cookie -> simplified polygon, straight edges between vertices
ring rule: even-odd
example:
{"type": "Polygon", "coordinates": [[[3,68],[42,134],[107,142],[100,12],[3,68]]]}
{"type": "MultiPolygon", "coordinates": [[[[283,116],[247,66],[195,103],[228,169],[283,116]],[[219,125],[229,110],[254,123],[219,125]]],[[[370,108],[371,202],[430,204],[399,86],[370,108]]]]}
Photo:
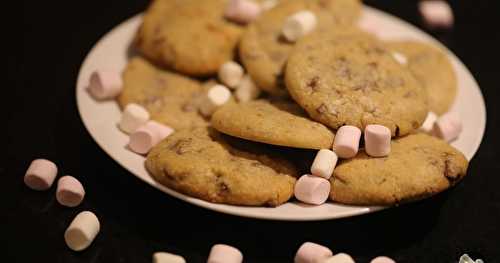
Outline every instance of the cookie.
{"type": "Polygon", "coordinates": [[[405,137],[399,138],[392,141],[392,151],[388,157],[380,158],[368,157],[364,151],[360,151],[355,158],[341,161],[335,169],[331,181],[332,188],[330,198],[339,203],[359,205],[391,205],[423,199],[443,191],[459,182],[466,174],[468,163],[463,154],[442,140],[423,134],[412,134],[405,137]]]}
{"type": "Polygon", "coordinates": [[[391,130],[392,136],[402,136],[421,126],[428,112],[427,97],[425,90],[409,71],[406,67],[402,66],[392,57],[391,53],[383,47],[381,43],[369,36],[362,34],[317,34],[309,36],[299,41],[289,58],[286,68],[285,80],[287,89],[294,100],[305,109],[312,118],[334,129],[338,128],[344,125],[352,125],[362,129],[369,124],[378,124],[386,126],[391,130]]]}
{"type": "Polygon", "coordinates": [[[282,146],[310,149],[326,149],[331,148],[335,134],[323,125],[309,119],[306,114],[299,106],[292,102],[271,102],[264,100],[258,100],[245,103],[231,104],[223,107],[216,111],[212,117],[211,122],[214,128],[223,133],[233,136],[253,141],[282,146]]]}
{"type": "Polygon", "coordinates": [[[135,44],[139,51],[153,61],[176,71],[193,76],[206,76],[216,73],[220,65],[225,62],[233,59],[234,52],[242,32],[242,27],[229,21],[224,18],[224,10],[228,1],[222,0],[185,0],[181,1],[167,0],[154,0],[144,15],[143,22],[136,35],[135,44]]]}
{"type": "Polygon", "coordinates": [[[429,103],[429,110],[434,112],[439,115],[443,114],[449,110],[455,99],[457,92],[457,79],[452,65],[445,52],[428,44],[417,42],[408,41],[404,42],[398,42],[386,43],[389,49],[400,53],[406,56],[407,60],[407,67],[415,77],[423,86],[427,91],[429,103]]]}
{"type": "Polygon", "coordinates": [[[146,108],[150,114],[152,119],[161,123],[168,125],[176,130],[202,126],[206,126],[210,123],[198,112],[198,101],[207,90],[208,86],[202,85],[197,81],[188,78],[178,74],[163,70],[157,68],[142,58],[136,57],[130,60],[123,74],[124,86],[123,91],[117,99],[120,106],[123,108],[130,103],[136,103],[146,108]]]}
{"type": "Polygon", "coordinates": [[[275,95],[282,95],[286,94],[283,84],[283,70],[289,54],[294,46],[293,43],[287,42],[282,36],[282,28],[284,23],[289,16],[297,12],[304,10],[312,11],[317,17],[318,23],[315,31],[324,31],[335,30],[339,27],[346,25],[350,25],[359,17],[361,9],[361,3],[357,0],[289,0],[281,2],[272,9],[264,13],[253,23],[248,28],[245,32],[240,43],[239,52],[242,61],[249,74],[259,87],[268,92],[275,95]]]}
{"type": "Polygon", "coordinates": [[[179,192],[211,202],[238,205],[259,206],[263,205],[270,206],[277,206],[289,200],[293,194],[293,190],[297,175],[297,170],[290,161],[272,155],[273,151],[247,141],[237,140],[235,144],[231,141],[236,139],[222,134],[210,128],[194,128],[196,129],[179,131],[170,136],[152,149],[146,158],[146,168],[158,182],[179,192]]]}

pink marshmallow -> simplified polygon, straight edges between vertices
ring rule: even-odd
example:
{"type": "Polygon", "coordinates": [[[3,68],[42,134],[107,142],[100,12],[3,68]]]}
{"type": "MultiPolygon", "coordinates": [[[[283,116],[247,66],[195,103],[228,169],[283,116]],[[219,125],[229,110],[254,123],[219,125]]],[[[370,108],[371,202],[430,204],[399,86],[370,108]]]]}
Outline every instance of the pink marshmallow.
{"type": "Polygon", "coordinates": [[[95,71],[91,74],[88,89],[89,93],[97,100],[102,100],[111,99],[119,95],[122,90],[123,86],[123,82],[121,76],[118,72],[108,71],[95,71]]]}
{"type": "Polygon", "coordinates": [[[79,205],[83,200],[85,195],[85,191],[81,183],[75,178],[71,176],[62,176],[58,181],[56,193],[56,198],[59,203],[64,206],[71,207],[75,207],[79,205]]]}
{"type": "Polygon", "coordinates": [[[301,245],[297,252],[295,256],[294,263],[317,263],[322,261],[332,256],[333,255],[332,251],[328,248],[321,245],[310,242],[305,242],[305,243],[301,245]]]}
{"type": "Polygon", "coordinates": [[[347,125],[339,128],[336,133],[333,145],[333,151],[341,158],[350,158],[354,157],[357,153],[359,148],[359,143],[361,135],[361,130],[354,126],[347,125]]]}
{"type": "Polygon", "coordinates": [[[243,254],[236,248],[227,245],[221,244],[217,244],[212,247],[208,258],[207,263],[239,263],[243,262],[243,254]]]}
{"type": "Polygon", "coordinates": [[[455,140],[460,134],[462,130],[462,124],[458,115],[454,113],[447,113],[438,118],[433,127],[432,134],[437,137],[442,139],[448,142],[455,140]]]}
{"type": "Polygon", "coordinates": [[[377,257],[371,260],[370,263],[397,263],[394,260],[388,257],[384,256],[381,256],[377,257]]]}
{"type": "Polygon", "coordinates": [[[307,174],[300,177],[297,181],[294,188],[294,194],[297,199],[305,203],[317,205],[323,204],[327,200],[330,193],[330,189],[331,187],[330,183],[327,179],[320,177],[307,174]]]}
{"type": "Polygon", "coordinates": [[[391,148],[391,133],[390,129],[384,126],[380,125],[367,125],[364,130],[365,148],[365,152],[369,155],[373,157],[383,157],[389,155],[391,148]]]}
{"type": "Polygon", "coordinates": [[[252,1],[246,0],[230,0],[225,11],[225,17],[232,21],[245,24],[251,22],[257,18],[261,11],[261,6],[256,3],[252,1]]]}
{"type": "Polygon", "coordinates": [[[174,132],[175,131],[171,128],[155,121],[148,121],[147,123],[137,129],[134,133],[130,135],[128,147],[133,151],[139,154],[147,154],[151,148],[174,132]]]}
{"type": "Polygon", "coordinates": [[[56,165],[52,162],[48,160],[44,159],[37,159],[32,161],[24,176],[24,183],[31,189],[40,191],[49,189],[53,183],[57,175],[58,170],[56,165]]]}
{"type": "Polygon", "coordinates": [[[448,28],[452,26],[454,22],[454,17],[452,9],[446,1],[434,0],[427,1],[419,1],[419,10],[425,22],[429,27],[434,28],[448,28]]]}

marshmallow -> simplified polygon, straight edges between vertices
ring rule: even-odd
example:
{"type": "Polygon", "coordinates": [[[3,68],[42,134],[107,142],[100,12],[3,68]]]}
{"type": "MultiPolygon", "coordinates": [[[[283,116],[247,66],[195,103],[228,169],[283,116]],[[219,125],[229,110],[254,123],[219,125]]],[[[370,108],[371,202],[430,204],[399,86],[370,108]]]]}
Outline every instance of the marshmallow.
{"type": "Polygon", "coordinates": [[[343,253],[339,253],[323,261],[320,262],[322,263],[355,263],[355,262],[351,256],[347,254],[343,253]]]}
{"type": "Polygon", "coordinates": [[[173,129],[167,126],[161,124],[155,121],[148,121],[147,123],[137,129],[134,133],[130,135],[128,147],[133,151],[139,154],[147,154],[150,150],[153,147],[161,141],[173,133],[174,131],[173,129]]]}
{"type": "Polygon", "coordinates": [[[32,161],[24,176],[24,183],[31,189],[40,191],[49,189],[53,183],[57,175],[58,170],[56,165],[52,162],[48,160],[44,159],[37,159],[32,161]]]}
{"type": "Polygon", "coordinates": [[[120,94],[123,87],[123,82],[121,76],[118,72],[108,71],[94,71],[90,77],[88,89],[89,93],[97,100],[104,100],[113,98],[120,94]]]}
{"type": "Polygon", "coordinates": [[[129,103],[125,108],[122,114],[121,119],[118,125],[120,129],[124,132],[128,134],[132,133],[149,120],[150,116],[146,109],[139,105],[134,103],[129,103]]]}
{"type": "Polygon", "coordinates": [[[186,260],[182,257],[181,256],[165,252],[157,252],[153,254],[153,263],[186,263],[186,260]]]}
{"type": "Polygon", "coordinates": [[[381,256],[377,257],[371,260],[370,263],[396,263],[395,261],[388,257],[384,256],[381,256]]]}
{"type": "Polygon", "coordinates": [[[222,85],[216,84],[209,89],[208,92],[201,102],[200,108],[200,112],[205,116],[209,116],[219,107],[228,102],[231,97],[231,93],[226,87],[222,85]]]}
{"type": "Polygon", "coordinates": [[[343,158],[350,158],[354,157],[357,153],[359,148],[359,143],[361,135],[361,130],[354,126],[346,125],[339,128],[335,136],[333,146],[333,150],[337,155],[338,157],[343,158]]]}
{"type": "Polygon", "coordinates": [[[317,23],[317,19],[314,13],[310,11],[305,10],[296,13],[287,18],[284,24],[282,31],[283,35],[288,41],[293,42],[297,41],[300,38],[304,36],[310,32],[315,28],[317,23]]]}
{"type": "Polygon", "coordinates": [[[294,263],[317,263],[332,256],[333,255],[332,251],[328,248],[311,242],[305,242],[305,243],[301,245],[296,254],[294,259],[294,263]]]}
{"type": "Polygon", "coordinates": [[[247,102],[255,99],[260,95],[261,91],[255,84],[251,78],[251,77],[247,75],[246,74],[238,85],[235,94],[236,99],[240,102],[247,102]]]}
{"type": "Polygon", "coordinates": [[[95,214],[89,211],[83,211],[76,216],[71,223],[67,229],[64,234],[64,238],[66,243],[69,248],[75,251],[81,251],[87,248],[92,242],[100,230],[100,224],[95,214]]]}
{"type": "Polygon", "coordinates": [[[400,64],[402,65],[406,65],[407,63],[407,57],[401,53],[397,52],[392,52],[392,55],[395,60],[400,64]]]}
{"type": "Polygon", "coordinates": [[[462,124],[458,115],[454,113],[447,113],[438,118],[433,127],[432,134],[448,142],[455,140],[460,134],[462,130],[462,124]]]}
{"type": "Polygon", "coordinates": [[[269,10],[273,8],[278,4],[278,0],[263,0],[265,1],[261,2],[261,9],[265,11],[269,10]]]}
{"type": "Polygon", "coordinates": [[[374,124],[366,126],[364,131],[365,151],[367,154],[373,157],[383,157],[389,155],[391,148],[391,133],[390,129],[384,126],[380,125],[372,125],[374,124]]]}
{"type": "Polygon", "coordinates": [[[449,4],[445,1],[440,1],[433,0],[429,1],[419,1],[419,10],[425,22],[429,27],[434,28],[448,28],[452,26],[454,21],[454,17],[453,12],[449,4]]]}
{"type": "Polygon", "coordinates": [[[75,207],[79,205],[82,201],[85,195],[85,191],[81,183],[75,178],[71,176],[62,176],[58,181],[56,193],[56,198],[58,202],[62,205],[70,207],[75,207]]]}
{"type": "Polygon", "coordinates": [[[225,10],[225,17],[232,21],[239,23],[245,24],[251,22],[256,19],[259,15],[261,11],[260,5],[252,1],[248,0],[230,0],[225,10]]]}
{"type": "Polygon", "coordinates": [[[427,116],[424,122],[420,128],[419,129],[419,130],[430,134],[436,121],[438,117],[434,112],[428,112],[427,116]]]}
{"type": "Polygon", "coordinates": [[[328,179],[332,176],[335,167],[338,160],[338,159],[337,155],[333,151],[325,149],[320,149],[322,150],[319,150],[313,162],[310,170],[312,175],[323,177],[323,178],[328,179]]]}
{"type": "Polygon", "coordinates": [[[230,88],[234,88],[240,83],[242,79],[244,74],[244,70],[242,66],[232,60],[221,65],[218,72],[218,76],[220,81],[228,87],[230,88]]]}
{"type": "Polygon", "coordinates": [[[460,257],[459,262],[460,263],[475,263],[473,259],[468,256],[468,254],[464,254],[460,257]]]}
{"type": "Polygon", "coordinates": [[[302,176],[296,181],[294,189],[294,194],[297,199],[305,203],[317,205],[323,204],[327,200],[330,193],[330,189],[331,187],[330,183],[327,179],[320,177],[307,174],[302,176]]]}
{"type": "Polygon", "coordinates": [[[243,262],[243,256],[241,252],[236,248],[227,245],[221,244],[217,244],[212,247],[208,258],[207,263],[239,263],[243,262]]]}

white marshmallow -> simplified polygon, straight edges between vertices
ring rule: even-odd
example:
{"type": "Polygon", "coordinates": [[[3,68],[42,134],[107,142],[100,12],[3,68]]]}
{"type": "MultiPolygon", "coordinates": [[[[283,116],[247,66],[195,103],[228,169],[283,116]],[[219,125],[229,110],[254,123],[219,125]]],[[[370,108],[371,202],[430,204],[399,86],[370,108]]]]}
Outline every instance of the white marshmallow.
{"type": "Polygon", "coordinates": [[[200,108],[200,112],[205,116],[209,116],[219,107],[228,102],[231,97],[231,93],[228,88],[222,85],[216,84],[209,89],[208,92],[201,102],[200,108]]]}
{"type": "Polygon", "coordinates": [[[144,125],[150,118],[148,111],[140,105],[133,103],[127,104],[122,114],[121,119],[118,125],[120,129],[124,132],[128,134],[132,133],[137,130],[140,126],[144,125]]]}
{"type": "Polygon", "coordinates": [[[338,160],[338,159],[337,155],[333,151],[325,149],[320,149],[322,150],[319,150],[313,162],[310,170],[312,175],[323,177],[323,178],[328,179],[332,176],[335,167],[338,160]]]}
{"type": "Polygon", "coordinates": [[[85,191],[81,183],[75,178],[71,176],[62,176],[58,181],[56,193],[56,198],[58,202],[62,205],[69,207],[75,207],[79,205],[83,200],[85,195],[85,191]]]}
{"type": "Polygon", "coordinates": [[[242,66],[232,60],[221,65],[218,72],[218,77],[220,81],[228,87],[231,88],[236,88],[236,87],[242,80],[244,74],[244,70],[242,66]]]}
{"type": "Polygon", "coordinates": [[[247,75],[246,74],[238,85],[235,94],[236,99],[240,102],[247,102],[255,99],[260,96],[261,91],[256,85],[253,81],[250,76],[247,75]]]}
{"type": "Polygon", "coordinates": [[[225,17],[232,21],[239,23],[245,24],[251,22],[257,18],[261,12],[261,6],[254,1],[246,0],[230,0],[225,10],[225,17]]]}
{"type": "Polygon", "coordinates": [[[120,94],[122,90],[123,86],[123,82],[121,76],[118,72],[110,71],[104,71],[98,70],[100,71],[95,71],[91,74],[88,88],[88,92],[97,100],[104,100],[113,98],[120,94]]]}
{"type": "Polygon", "coordinates": [[[278,0],[263,0],[265,1],[261,2],[261,6],[262,10],[266,11],[269,10],[273,8],[278,4],[278,0]]]}
{"type": "Polygon", "coordinates": [[[436,28],[448,28],[452,26],[454,22],[454,17],[453,12],[449,4],[445,1],[435,0],[429,1],[419,1],[419,10],[425,22],[429,27],[436,28]]]}
{"type": "Polygon", "coordinates": [[[332,251],[328,248],[324,246],[310,242],[306,242],[300,246],[296,254],[294,259],[294,263],[317,263],[332,256],[333,255],[332,251]]]}
{"type": "Polygon", "coordinates": [[[406,65],[407,63],[407,57],[401,53],[399,52],[392,52],[392,55],[397,62],[402,65],[406,65]]]}
{"type": "Polygon", "coordinates": [[[460,257],[459,262],[460,263],[475,263],[473,259],[468,256],[468,254],[464,254],[460,257]]]}
{"type": "Polygon", "coordinates": [[[52,162],[48,160],[44,159],[37,159],[32,161],[24,176],[24,183],[31,189],[40,191],[49,189],[53,183],[57,175],[58,170],[56,165],[52,162]]]}
{"type": "Polygon", "coordinates": [[[325,203],[329,196],[331,187],[330,183],[327,179],[320,177],[307,174],[302,176],[296,181],[294,189],[294,194],[297,199],[302,202],[315,205],[319,205],[325,203]]]}
{"type": "Polygon", "coordinates": [[[239,263],[243,262],[243,254],[236,248],[227,245],[221,244],[217,244],[212,247],[208,258],[207,263],[239,263]]]}
{"type": "Polygon", "coordinates": [[[433,135],[446,141],[450,142],[456,139],[460,134],[462,130],[462,124],[459,116],[455,113],[450,112],[445,114],[438,118],[434,124],[432,132],[433,135]]]}
{"type": "Polygon", "coordinates": [[[396,263],[395,261],[388,257],[384,256],[381,256],[377,257],[371,260],[370,263],[396,263]]]}
{"type": "Polygon", "coordinates": [[[97,235],[100,230],[100,224],[98,219],[95,214],[89,211],[83,211],[76,216],[71,223],[65,232],[64,237],[66,243],[69,248],[75,251],[81,251],[87,248],[92,242],[97,235]]]}
{"type": "Polygon", "coordinates": [[[436,121],[438,117],[434,112],[428,112],[427,116],[424,122],[420,128],[418,129],[426,133],[431,133],[431,132],[436,121]]]}
{"type": "Polygon", "coordinates": [[[300,38],[313,31],[317,23],[317,19],[315,14],[310,11],[305,10],[296,13],[287,18],[284,24],[282,31],[283,35],[288,41],[293,42],[297,41],[300,38]]]}
{"type": "Polygon", "coordinates": [[[364,132],[365,148],[365,152],[369,155],[373,157],[383,157],[389,155],[391,148],[391,133],[390,129],[384,126],[380,125],[366,125],[364,132]]]}
{"type": "Polygon", "coordinates": [[[320,262],[322,263],[355,263],[355,262],[351,256],[347,254],[343,253],[339,253],[323,261],[320,262]]]}
{"type": "Polygon", "coordinates": [[[350,158],[354,157],[357,153],[359,148],[359,143],[361,136],[361,130],[354,126],[346,125],[339,128],[335,136],[333,146],[333,150],[337,155],[338,157],[343,158],[350,158]]]}
{"type": "Polygon", "coordinates": [[[181,256],[165,252],[157,252],[153,254],[153,263],[186,263],[186,260],[181,256]]]}
{"type": "Polygon", "coordinates": [[[173,133],[175,131],[169,127],[159,123],[155,121],[148,121],[147,123],[137,129],[134,133],[130,135],[128,147],[133,151],[139,154],[147,154],[150,150],[153,147],[161,141],[173,133]]]}

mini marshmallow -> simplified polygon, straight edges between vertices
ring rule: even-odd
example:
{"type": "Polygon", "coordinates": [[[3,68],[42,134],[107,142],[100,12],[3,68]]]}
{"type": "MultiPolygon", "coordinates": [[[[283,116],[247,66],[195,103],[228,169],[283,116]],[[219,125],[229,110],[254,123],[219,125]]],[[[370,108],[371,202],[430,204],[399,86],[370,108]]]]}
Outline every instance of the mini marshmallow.
{"type": "Polygon", "coordinates": [[[265,11],[269,10],[273,8],[278,4],[278,0],[263,0],[265,1],[261,2],[261,9],[265,11]]]}
{"type": "Polygon", "coordinates": [[[247,75],[246,74],[238,85],[235,94],[236,99],[240,102],[247,102],[255,99],[260,96],[261,91],[255,84],[251,78],[251,77],[247,75]]]}
{"type": "Polygon", "coordinates": [[[317,19],[314,13],[310,11],[305,10],[296,13],[287,18],[284,24],[282,31],[283,35],[288,41],[293,42],[297,41],[300,38],[313,31],[317,23],[317,19]]]}
{"type": "Polygon", "coordinates": [[[401,53],[397,52],[392,52],[392,55],[395,60],[400,64],[402,65],[406,65],[407,63],[407,57],[401,53]]]}
{"type": "Polygon", "coordinates": [[[464,254],[460,257],[459,262],[460,263],[475,263],[473,259],[469,256],[467,255],[469,254],[464,254]]]}
{"type": "Polygon", "coordinates": [[[294,259],[294,263],[316,263],[321,262],[326,259],[332,256],[333,255],[332,251],[328,248],[321,245],[310,242],[305,242],[305,243],[301,245],[296,254],[294,259]]]}
{"type": "Polygon", "coordinates": [[[181,256],[165,252],[157,252],[153,254],[153,263],[186,263],[186,260],[181,256]]]}
{"type": "Polygon", "coordinates": [[[150,119],[150,115],[146,109],[139,105],[134,103],[129,103],[125,108],[122,114],[121,119],[118,125],[120,129],[124,132],[128,134],[135,132],[138,128],[146,123],[150,119]]]}
{"type": "Polygon", "coordinates": [[[261,12],[261,6],[255,2],[248,0],[230,0],[225,10],[225,17],[232,21],[239,23],[245,24],[251,22],[257,18],[261,12]]]}
{"type": "Polygon", "coordinates": [[[228,88],[222,85],[216,84],[209,89],[208,92],[201,102],[200,108],[200,112],[205,116],[209,116],[219,107],[228,102],[231,97],[231,93],[228,88]]]}
{"type": "Polygon", "coordinates": [[[395,261],[388,257],[384,256],[381,256],[377,257],[371,260],[370,263],[396,263],[395,261]]]}
{"type": "Polygon", "coordinates": [[[53,183],[57,175],[58,170],[56,165],[52,162],[48,160],[44,159],[37,159],[32,161],[24,176],[24,183],[31,189],[40,191],[49,189],[53,183]]]}
{"type": "Polygon", "coordinates": [[[294,189],[294,194],[297,199],[302,202],[315,205],[319,205],[325,203],[329,196],[331,187],[330,183],[327,179],[320,177],[312,175],[307,174],[302,176],[296,181],[294,189]]]}
{"type": "Polygon", "coordinates": [[[64,238],[66,243],[69,248],[75,251],[81,251],[87,248],[92,242],[97,235],[100,230],[100,224],[98,219],[95,214],[89,211],[83,211],[76,216],[71,223],[67,229],[64,234],[64,238]]]}
{"type": "Polygon", "coordinates": [[[85,191],[81,183],[75,178],[71,176],[62,176],[58,181],[56,193],[56,198],[58,202],[62,205],[69,207],[75,207],[79,205],[83,200],[85,195],[85,191]]]}
{"type": "Polygon", "coordinates": [[[121,76],[118,72],[110,71],[102,71],[98,70],[100,71],[95,71],[91,74],[89,82],[88,91],[95,99],[100,100],[104,100],[113,98],[120,94],[122,90],[123,86],[123,82],[121,76]]]}
{"type": "Polygon", "coordinates": [[[217,244],[212,247],[208,258],[207,263],[239,263],[243,262],[243,254],[236,248],[227,245],[221,244],[217,244]]]}
{"type": "Polygon", "coordinates": [[[355,263],[355,262],[351,256],[347,254],[343,253],[339,253],[323,261],[320,262],[322,263],[355,263]]]}
{"type": "Polygon", "coordinates": [[[434,125],[438,117],[434,112],[428,112],[427,116],[424,122],[420,128],[418,129],[426,133],[431,133],[434,125]]]}
{"type": "Polygon", "coordinates": [[[433,126],[432,134],[437,137],[442,139],[448,142],[455,140],[460,134],[462,130],[462,124],[460,119],[458,115],[454,113],[447,113],[437,119],[433,126]]]}
{"type": "Polygon", "coordinates": [[[228,87],[231,88],[236,88],[236,87],[242,80],[244,74],[244,70],[242,66],[232,60],[221,65],[218,72],[218,76],[220,81],[228,87]]]}
{"type": "Polygon", "coordinates": [[[364,132],[365,148],[365,152],[369,155],[373,157],[383,157],[389,155],[391,148],[391,133],[390,129],[384,126],[380,125],[372,125],[366,125],[364,132]]]}
{"type": "Polygon", "coordinates": [[[159,123],[155,121],[148,121],[146,124],[138,128],[134,133],[130,135],[128,147],[133,151],[139,154],[147,154],[150,150],[153,147],[161,141],[173,133],[175,131],[169,127],[159,123]]]}
{"type": "Polygon", "coordinates": [[[328,179],[332,176],[335,167],[338,160],[338,159],[337,155],[333,151],[325,149],[320,149],[322,150],[319,150],[313,162],[310,170],[312,175],[323,177],[323,178],[328,179]]]}
{"type": "Polygon", "coordinates": [[[343,158],[350,158],[354,157],[357,153],[359,148],[359,144],[361,135],[361,130],[354,126],[346,125],[339,128],[335,136],[333,146],[333,150],[337,155],[338,157],[343,158]]]}
{"type": "Polygon", "coordinates": [[[434,28],[448,28],[452,26],[454,21],[454,17],[453,12],[449,4],[445,1],[433,0],[428,1],[419,1],[419,10],[425,22],[429,27],[434,28]]]}

